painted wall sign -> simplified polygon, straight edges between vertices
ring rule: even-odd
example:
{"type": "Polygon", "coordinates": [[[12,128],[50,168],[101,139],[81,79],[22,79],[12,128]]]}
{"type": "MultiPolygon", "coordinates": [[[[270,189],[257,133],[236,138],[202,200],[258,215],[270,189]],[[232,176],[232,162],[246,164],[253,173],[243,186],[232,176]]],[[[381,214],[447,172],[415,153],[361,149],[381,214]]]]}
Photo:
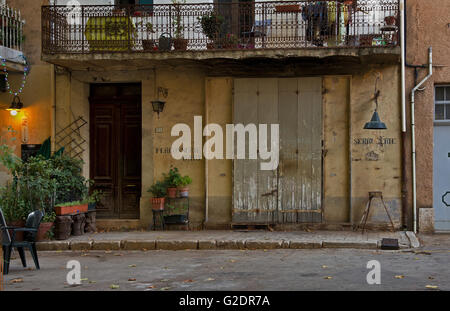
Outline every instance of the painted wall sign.
{"type": "Polygon", "coordinates": [[[380,136],[376,138],[354,138],[353,140],[353,144],[356,145],[372,145],[374,144],[382,146],[387,145],[394,145],[397,143],[395,138],[391,138],[382,136],[380,136]]]}

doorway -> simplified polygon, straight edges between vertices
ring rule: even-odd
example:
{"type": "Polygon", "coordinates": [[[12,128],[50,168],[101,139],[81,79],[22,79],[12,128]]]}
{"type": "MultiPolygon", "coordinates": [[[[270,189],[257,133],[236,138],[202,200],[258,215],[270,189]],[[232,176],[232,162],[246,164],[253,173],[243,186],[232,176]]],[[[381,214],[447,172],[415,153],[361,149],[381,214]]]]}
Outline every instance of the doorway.
{"type": "Polygon", "coordinates": [[[94,182],[93,190],[99,190],[103,192],[102,201],[97,206],[97,218],[120,219],[139,219],[140,215],[139,210],[142,178],[141,174],[142,144],[142,120],[141,97],[141,84],[92,84],[90,88],[90,177],[94,182]]]}
{"type": "Polygon", "coordinates": [[[450,86],[437,86],[435,90],[435,113],[434,134],[433,177],[433,197],[435,213],[435,231],[450,231],[450,144],[450,86]]]}
{"type": "MultiPolygon", "coordinates": [[[[233,184],[233,223],[322,223],[322,83],[322,78],[275,78],[253,79],[236,79],[234,83],[234,124],[279,124],[279,164],[277,170],[267,171],[260,170],[261,160],[254,160],[246,159],[234,160],[233,184]]],[[[248,150],[248,139],[245,146],[248,150]]]]}

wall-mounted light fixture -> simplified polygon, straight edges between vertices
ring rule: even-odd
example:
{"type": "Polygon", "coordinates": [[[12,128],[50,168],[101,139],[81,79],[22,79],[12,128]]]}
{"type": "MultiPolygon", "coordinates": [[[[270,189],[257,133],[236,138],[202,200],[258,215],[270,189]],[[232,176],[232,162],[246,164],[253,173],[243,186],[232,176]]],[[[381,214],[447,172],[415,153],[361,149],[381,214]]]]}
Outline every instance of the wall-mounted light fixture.
{"type": "Polygon", "coordinates": [[[168,96],[168,89],[166,88],[159,87],[158,90],[158,99],[152,102],[153,111],[157,113],[158,113],[158,119],[161,112],[163,112],[164,108],[166,102],[159,99],[161,95],[165,100],[168,96]]]}
{"type": "Polygon", "coordinates": [[[380,91],[377,89],[377,85],[379,78],[378,76],[377,79],[375,83],[375,93],[374,97],[376,105],[376,108],[373,114],[371,121],[365,124],[364,129],[371,130],[387,130],[386,124],[382,122],[379,116],[378,111],[378,99],[380,95],[380,91]]]}
{"type": "Polygon", "coordinates": [[[9,108],[5,109],[10,112],[11,116],[16,116],[21,109],[23,108],[23,104],[20,99],[19,96],[15,96],[12,103],[11,102],[11,106],[9,108]]]}

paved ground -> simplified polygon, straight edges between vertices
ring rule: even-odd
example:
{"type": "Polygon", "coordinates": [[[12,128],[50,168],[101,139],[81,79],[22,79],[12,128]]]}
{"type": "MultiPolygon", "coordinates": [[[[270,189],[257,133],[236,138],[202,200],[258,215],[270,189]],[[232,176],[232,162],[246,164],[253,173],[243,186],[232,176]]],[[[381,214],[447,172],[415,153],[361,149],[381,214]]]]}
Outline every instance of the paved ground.
{"type": "Polygon", "coordinates": [[[137,290],[142,291],[180,290],[184,291],[195,290],[370,290],[450,290],[450,235],[445,235],[420,237],[425,244],[421,249],[394,251],[343,249],[294,250],[289,249],[269,250],[225,250],[167,251],[163,250],[149,251],[129,251],[51,252],[40,252],[40,258],[42,267],[40,271],[23,269],[18,258],[11,263],[11,271],[7,278],[6,290],[137,290]],[[73,259],[81,261],[83,282],[81,286],[71,287],[65,284],[67,271],[66,263],[73,259]],[[368,271],[366,267],[368,260],[378,260],[381,264],[381,285],[368,285],[366,281],[368,271]],[[427,289],[426,285],[437,286],[437,289],[427,289]],[[119,285],[117,289],[112,289],[110,285],[119,285]]]}

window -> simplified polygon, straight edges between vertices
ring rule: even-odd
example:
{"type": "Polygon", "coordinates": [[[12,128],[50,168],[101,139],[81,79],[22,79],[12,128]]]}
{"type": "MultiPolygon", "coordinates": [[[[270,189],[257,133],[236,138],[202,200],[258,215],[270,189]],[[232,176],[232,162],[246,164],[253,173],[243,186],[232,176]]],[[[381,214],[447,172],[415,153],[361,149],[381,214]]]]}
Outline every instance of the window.
{"type": "Polygon", "coordinates": [[[438,121],[450,120],[450,86],[436,86],[435,91],[435,120],[438,121]]]}

